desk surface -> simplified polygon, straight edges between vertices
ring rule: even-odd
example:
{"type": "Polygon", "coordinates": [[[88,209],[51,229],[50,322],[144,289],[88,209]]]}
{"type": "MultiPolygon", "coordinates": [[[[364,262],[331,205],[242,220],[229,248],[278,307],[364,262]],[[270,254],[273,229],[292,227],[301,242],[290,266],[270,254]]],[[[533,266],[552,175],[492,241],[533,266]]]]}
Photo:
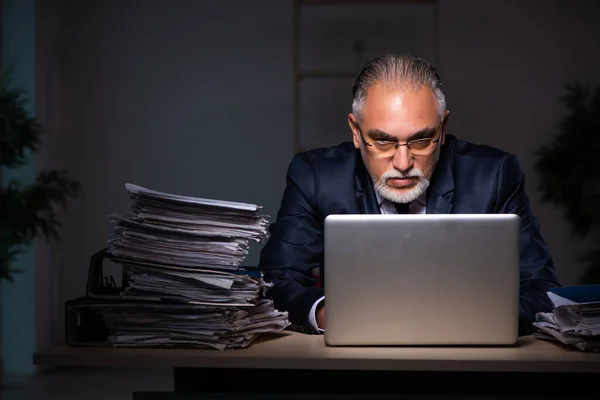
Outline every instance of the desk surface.
{"type": "Polygon", "coordinates": [[[56,346],[34,353],[35,365],[56,366],[143,366],[224,368],[250,368],[351,370],[458,371],[555,372],[600,372],[600,354],[589,353],[567,349],[557,344],[536,339],[532,337],[523,337],[512,347],[327,347],[322,335],[309,335],[292,332],[286,332],[281,334],[264,336],[246,349],[221,351],[215,350],[72,347],[65,345],[56,346]]]}

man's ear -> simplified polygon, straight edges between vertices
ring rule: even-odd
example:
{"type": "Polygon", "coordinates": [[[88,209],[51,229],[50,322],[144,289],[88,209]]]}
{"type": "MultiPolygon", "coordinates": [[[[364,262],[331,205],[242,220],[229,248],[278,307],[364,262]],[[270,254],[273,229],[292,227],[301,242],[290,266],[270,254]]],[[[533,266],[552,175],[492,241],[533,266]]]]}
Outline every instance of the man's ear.
{"type": "Polygon", "coordinates": [[[348,123],[352,132],[353,142],[356,149],[360,148],[361,139],[360,141],[360,133],[358,128],[358,124],[355,117],[351,112],[349,115],[348,113],[348,123]]]}
{"type": "Polygon", "coordinates": [[[448,122],[449,116],[449,110],[446,110],[444,114],[444,118],[441,129],[441,144],[444,144],[446,135],[446,127],[448,122]]]}

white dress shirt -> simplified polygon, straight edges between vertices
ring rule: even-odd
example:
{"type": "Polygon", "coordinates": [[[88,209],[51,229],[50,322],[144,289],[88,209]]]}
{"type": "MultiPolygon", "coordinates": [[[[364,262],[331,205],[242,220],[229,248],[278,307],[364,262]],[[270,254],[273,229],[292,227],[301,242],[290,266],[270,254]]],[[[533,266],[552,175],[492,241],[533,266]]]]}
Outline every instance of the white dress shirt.
{"type": "MultiPolygon", "coordinates": [[[[426,214],[426,194],[424,194],[409,204],[409,214],[426,214]]],[[[382,214],[397,214],[397,211],[394,205],[394,203],[388,200],[381,197],[377,191],[376,195],[380,209],[382,214]]],[[[324,329],[319,328],[316,321],[316,310],[319,305],[324,299],[325,297],[323,296],[314,303],[309,313],[309,322],[312,327],[322,333],[324,329]]]]}

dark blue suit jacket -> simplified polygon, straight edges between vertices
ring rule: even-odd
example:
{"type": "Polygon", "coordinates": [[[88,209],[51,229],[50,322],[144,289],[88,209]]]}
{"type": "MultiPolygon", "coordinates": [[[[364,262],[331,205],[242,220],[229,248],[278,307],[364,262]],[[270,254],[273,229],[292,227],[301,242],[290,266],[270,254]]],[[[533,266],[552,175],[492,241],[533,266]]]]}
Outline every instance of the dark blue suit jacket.
{"type": "MultiPolygon", "coordinates": [[[[292,160],[287,175],[287,184],[276,220],[270,227],[270,236],[261,253],[259,266],[264,272],[265,280],[274,284],[267,294],[273,298],[276,309],[288,311],[292,324],[308,333],[317,333],[308,323],[308,314],[314,302],[324,295],[324,289],[315,287],[311,271],[319,267],[323,278],[323,230],[325,217],[330,214],[355,214],[380,213],[372,181],[362,161],[359,151],[350,143],[344,143],[339,146],[314,150],[298,154],[292,160]]],[[[552,259],[547,246],[540,233],[538,222],[532,212],[524,185],[524,175],[515,156],[491,147],[469,143],[458,139],[451,135],[447,136],[427,194],[427,213],[516,213],[521,218],[520,293],[519,334],[524,335],[532,332],[532,325],[536,312],[552,310],[546,293],[549,288],[559,286],[552,259]]]]}

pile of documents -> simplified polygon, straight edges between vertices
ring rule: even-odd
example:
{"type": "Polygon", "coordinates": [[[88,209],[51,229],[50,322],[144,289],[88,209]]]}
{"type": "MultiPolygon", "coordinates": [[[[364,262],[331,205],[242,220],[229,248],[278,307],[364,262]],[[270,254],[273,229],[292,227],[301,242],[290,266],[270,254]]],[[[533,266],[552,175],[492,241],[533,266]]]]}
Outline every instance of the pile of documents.
{"type": "Polygon", "coordinates": [[[600,352],[600,285],[587,285],[574,287],[556,288],[547,293],[553,304],[553,312],[545,313],[537,313],[534,325],[536,329],[534,336],[540,339],[556,341],[570,347],[592,352],[600,352]]]}
{"type": "Polygon", "coordinates": [[[274,310],[271,300],[261,299],[251,307],[225,307],[217,305],[137,302],[102,303],[88,307],[97,309],[102,316],[109,333],[107,340],[109,344],[115,347],[146,347],[207,348],[221,350],[248,347],[260,334],[277,332],[287,325],[287,316],[274,310]]]}
{"type": "Polygon", "coordinates": [[[125,184],[130,197],[132,214],[128,216],[112,215],[113,234],[107,248],[114,256],[190,267],[197,266],[212,267],[220,269],[236,270],[248,254],[249,240],[260,242],[267,234],[268,222],[260,213],[257,205],[181,196],[149,190],[132,184],[125,184]]]}
{"type": "Polygon", "coordinates": [[[269,283],[264,281],[260,273],[243,267],[251,241],[259,242],[267,236],[268,221],[259,213],[260,206],[249,204],[175,195],[151,190],[132,184],[125,184],[131,203],[131,213],[124,216],[114,214],[110,216],[112,227],[107,250],[115,261],[123,266],[125,280],[118,304],[103,305],[100,309],[110,333],[109,340],[113,346],[187,346],[222,349],[247,347],[260,334],[281,331],[290,325],[287,313],[274,309],[272,301],[263,297],[269,283]]]}

